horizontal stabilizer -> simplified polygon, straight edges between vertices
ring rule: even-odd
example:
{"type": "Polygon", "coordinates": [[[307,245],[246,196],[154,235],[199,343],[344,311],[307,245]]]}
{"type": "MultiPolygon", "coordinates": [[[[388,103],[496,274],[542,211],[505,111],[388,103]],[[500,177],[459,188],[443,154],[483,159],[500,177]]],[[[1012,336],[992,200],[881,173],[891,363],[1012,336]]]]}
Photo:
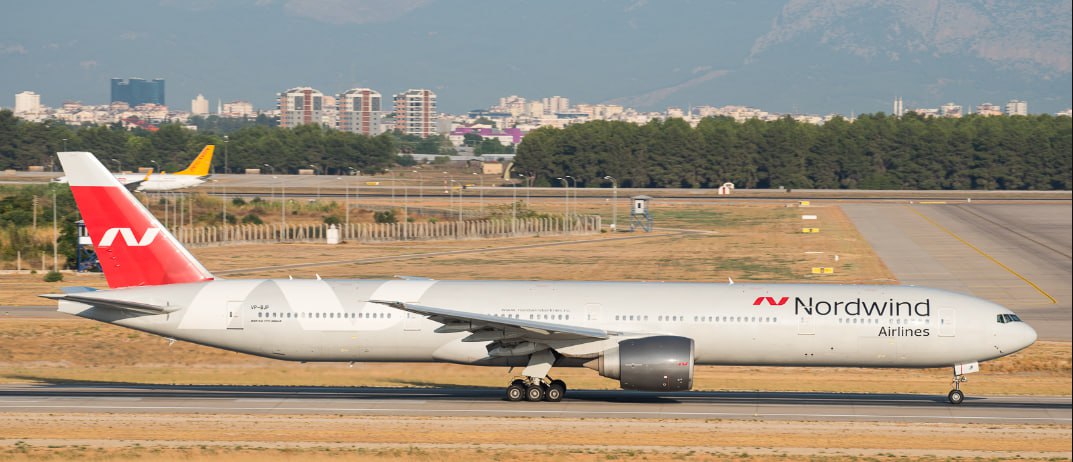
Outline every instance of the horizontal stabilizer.
{"type": "Polygon", "coordinates": [[[153,315],[160,314],[164,314],[176,311],[181,307],[173,306],[162,306],[124,300],[111,299],[89,295],[90,291],[82,291],[82,292],[58,294],[48,294],[40,295],[41,297],[60,301],[70,301],[84,304],[99,308],[119,310],[153,315]]]}

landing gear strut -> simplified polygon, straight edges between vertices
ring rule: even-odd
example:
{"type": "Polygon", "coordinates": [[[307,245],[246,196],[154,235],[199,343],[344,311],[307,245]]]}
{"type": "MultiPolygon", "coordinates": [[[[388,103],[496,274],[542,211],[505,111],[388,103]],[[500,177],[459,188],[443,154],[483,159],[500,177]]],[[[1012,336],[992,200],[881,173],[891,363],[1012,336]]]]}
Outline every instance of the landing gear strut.
{"type": "Polygon", "coordinates": [[[957,405],[961,404],[964,398],[964,393],[960,389],[960,383],[967,382],[967,378],[963,375],[955,375],[952,384],[953,388],[948,394],[948,401],[952,404],[957,405]]]}

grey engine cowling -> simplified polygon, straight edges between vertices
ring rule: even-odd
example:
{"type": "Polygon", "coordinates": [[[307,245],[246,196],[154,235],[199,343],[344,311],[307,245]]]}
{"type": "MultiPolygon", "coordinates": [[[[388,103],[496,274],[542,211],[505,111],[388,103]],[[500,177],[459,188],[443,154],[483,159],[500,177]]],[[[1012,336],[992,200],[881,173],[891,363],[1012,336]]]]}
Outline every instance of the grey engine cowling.
{"type": "Polygon", "coordinates": [[[584,366],[598,371],[601,376],[619,380],[621,388],[632,390],[655,391],[679,391],[688,390],[692,387],[694,359],[694,343],[692,339],[678,336],[653,336],[622,341],[615,347],[604,351],[598,358],[588,362],[584,366]]]}

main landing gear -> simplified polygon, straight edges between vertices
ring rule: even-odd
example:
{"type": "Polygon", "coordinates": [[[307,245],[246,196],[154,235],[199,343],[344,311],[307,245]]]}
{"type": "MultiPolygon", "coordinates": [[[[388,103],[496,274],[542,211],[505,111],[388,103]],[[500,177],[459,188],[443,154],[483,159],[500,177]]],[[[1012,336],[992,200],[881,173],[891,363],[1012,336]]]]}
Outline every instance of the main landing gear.
{"type": "Polygon", "coordinates": [[[561,401],[565,394],[566,390],[566,384],[562,380],[552,379],[549,376],[542,379],[527,378],[514,379],[506,390],[506,397],[508,401],[516,402],[524,400],[534,402],[540,401],[557,402],[561,401]]]}
{"type": "Polygon", "coordinates": [[[561,401],[566,391],[566,383],[560,380],[552,379],[547,375],[556,359],[554,353],[548,349],[533,353],[530,357],[528,365],[522,373],[523,377],[513,380],[506,390],[506,397],[508,401],[516,402],[524,400],[533,402],[542,401],[557,402],[561,401]]]}

